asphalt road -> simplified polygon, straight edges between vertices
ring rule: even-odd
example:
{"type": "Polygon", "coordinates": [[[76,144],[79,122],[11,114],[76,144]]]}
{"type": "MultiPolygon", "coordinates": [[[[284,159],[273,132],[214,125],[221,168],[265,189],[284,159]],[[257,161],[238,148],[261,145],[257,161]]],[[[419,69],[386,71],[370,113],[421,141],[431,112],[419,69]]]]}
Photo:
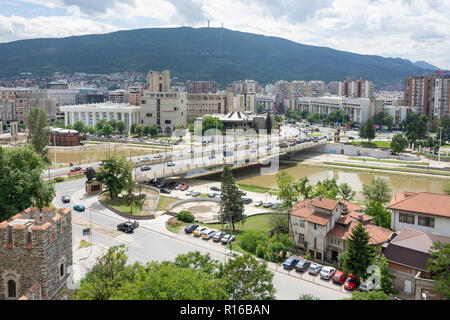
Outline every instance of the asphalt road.
{"type": "MultiPolygon", "coordinates": [[[[107,210],[97,203],[94,198],[80,199],[83,192],[85,179],[80,179],[56,184],[56,196],[53,203],[56,208],[71,208],[76,204],[81,203],[88,209],[81,213],[72,210],[73,224],[73,238],[74,252],[82,238],[94,244],[106,248],[115,245],[125,244],[128,248],[129,262],[139,261],[143,263],[154,261],[172,260],[179,254],[197,250],[204,254],[209,253],[211,257],[220,261],[225,261],[225,250],[220,247],[213,247],[201,242],[197,245],[192,242],[185,241],[160,231],[156,228],[152,228],[152,223],[158,223],[155,220],[141,224],[134,234],[123,234],[116,230],[117,224],[125,220],[118,216],[111,216],[111,213],[105,214],[107,210]],[[82,228],[90,226],[93,228],[92,237],[82,235],[82,228]],[[71,196],[71,203],[62,204],[61,199],[63,195],[71,196]]],[[[321,299],[340,299],[350,297],[348,293],[340,292],[338,287],[334,289],[297,278],[284,272],[275,271],[273,283],[277,291],[276,295],[277,299],[297,299],[302,294],[311,294],[321,299]]]]}

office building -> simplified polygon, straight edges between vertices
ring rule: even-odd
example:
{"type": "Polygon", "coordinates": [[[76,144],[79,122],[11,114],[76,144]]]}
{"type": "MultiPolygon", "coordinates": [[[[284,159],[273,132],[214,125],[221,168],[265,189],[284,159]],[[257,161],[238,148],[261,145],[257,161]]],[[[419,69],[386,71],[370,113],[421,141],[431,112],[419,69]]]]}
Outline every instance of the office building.
{"type": "Polygon", "coordinates": [[[185,91],[189,94],[211,93],[217,93],[217,82],[213,81],[188,81],[185,86],[186,90],[185,91]]]}

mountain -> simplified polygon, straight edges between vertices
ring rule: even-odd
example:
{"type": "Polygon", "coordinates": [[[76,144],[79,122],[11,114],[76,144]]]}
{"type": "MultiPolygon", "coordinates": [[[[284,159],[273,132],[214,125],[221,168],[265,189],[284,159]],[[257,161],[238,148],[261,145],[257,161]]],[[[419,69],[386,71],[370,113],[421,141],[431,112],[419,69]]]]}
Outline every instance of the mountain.
{"type": "Polygon", "coordinates": [[[152,28],[121,31],[111,33],[55,38],[23,40],[0,44],[0,77],[13,76],[25,71],[46,76],[57,71],[67,73],[79,72],[94,73],[109,73],[129,70],[147,72],[151,69],[155,70],[170,69],[172,75],[184,80],[214,80],[223,85],[229,84],[233,81],[247,78],[266,83],[281,79],[288,80],[320,80],[327,81],[363,78],[374,81],[376,85],[391,85],[395,82],[403,82],[406,76],[414,74],[423,74],[426,70],[413,64],[408,60],[370,55],[363,55],[322,47],[301,44],[281,38],[234,31],[222,28],[199,28],[181,27],[179,28],[152,28]]]}
{"type": "Polygon", "coordinates": [[[441,70],[441,69],[435,66],[430,64],[425,61],[417,61],[413,63],[415,64],[414,65],[418,66],[419,68],[431,70],[441,70]]]}

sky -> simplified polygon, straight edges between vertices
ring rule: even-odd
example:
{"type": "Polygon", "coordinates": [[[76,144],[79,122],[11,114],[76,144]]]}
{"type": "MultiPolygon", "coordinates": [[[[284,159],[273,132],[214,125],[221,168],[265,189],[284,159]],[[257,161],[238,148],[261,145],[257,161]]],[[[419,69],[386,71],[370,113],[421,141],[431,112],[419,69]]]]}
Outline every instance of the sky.
{"type": "Polygon", "coordinates": [[[450,0],[266,0],[0,0],[0,43],[26,39],[48,37],[63,37],[75,35],[106,33],[119,30],[156,27],[206,27],[209,19],[211,27],[223,27],[233,30],[280,37],[300,43],[319,46],[324,46],[355,53],[379,55],[386,57],[400,57],[413,61],[423,60],[440,68],[450,70],[450,0]]]}

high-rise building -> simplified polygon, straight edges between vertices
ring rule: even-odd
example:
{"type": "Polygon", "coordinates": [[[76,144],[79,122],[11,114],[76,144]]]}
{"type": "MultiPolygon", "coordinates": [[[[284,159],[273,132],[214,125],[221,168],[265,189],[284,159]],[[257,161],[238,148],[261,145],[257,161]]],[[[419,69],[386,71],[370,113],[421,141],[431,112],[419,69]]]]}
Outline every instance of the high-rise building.
{"type": "Polygon", "coordinates": [[[450,83],[450,72],[437,72],[433,75],[410,76],[406,78],[405,83],[404,102],[406,106],[417,109],[418,113],[426,116],[432,124],[436,124],[437,120],[443,116],[450,114],[450,103],[449,99],[450,83]]]}
{"type": "Polygon", "coordinates": [[[315,81],[309,81],[307,84],[307,92],[306,96],[311,97],[320,97],[325,96],[325,82],[317,80],[313,80],[315,81]]]}
{"type": "Polygon", "coordinates": [[[169,70],[165,70],[161,72],[159,71],[150,71],[147,76],[148,86],[148,92],[154,92],[152,93],[161,92],[169,92],[173,90],[171,90],[170,81],[170,72],[169,70]]]}
{"type": "Polygon", "coordinates": [[[232,86],[233,88],[234,93],[239,94],[255,94],[259,92],[259,86],[257,81],[251,80],[241,80],[239,81],[234,81],[232,86]]]}
{"type": "Polygon", "coordinates": [[[188,81],[186,84],[186,92],[189,94],[210,93],[216,93],[217,91],[217,83],[214,81],[188,81]]]}
{"type": "Polygon", "coordinates": [[[338,87],[338,95],[341,96],[357,98],[364,98],[369,99],[373,98],[374,94],[374,86],[372,81],[364,80],[358,80],[354,81],[350,79],[348,79],[342,82],[339,82],[338,87]]]}

